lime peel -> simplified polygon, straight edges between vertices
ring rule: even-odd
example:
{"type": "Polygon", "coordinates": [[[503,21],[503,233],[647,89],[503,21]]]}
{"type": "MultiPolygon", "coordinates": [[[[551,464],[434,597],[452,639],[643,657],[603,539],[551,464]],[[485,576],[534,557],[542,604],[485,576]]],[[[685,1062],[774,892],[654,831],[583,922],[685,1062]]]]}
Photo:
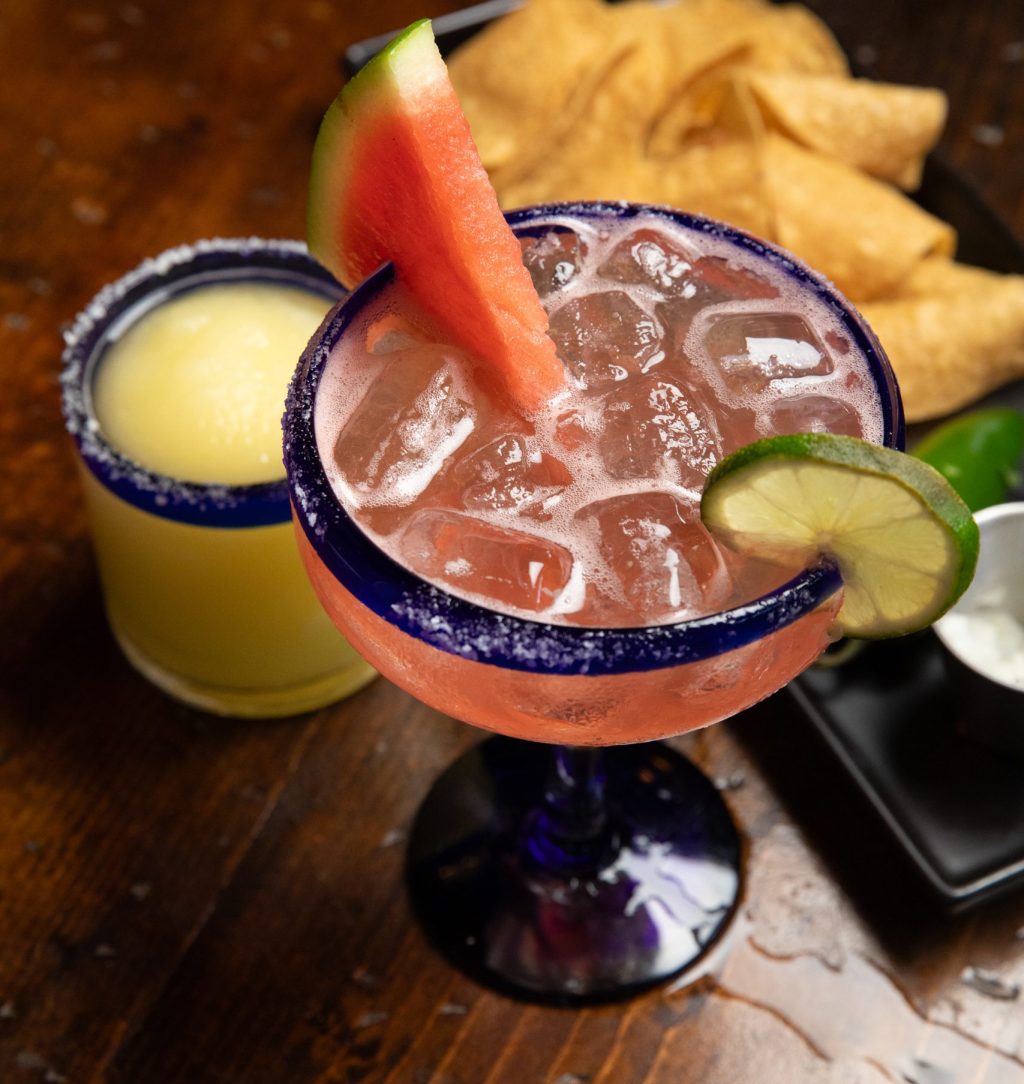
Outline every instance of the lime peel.
{"type": "Polygon", "coordinates": [[[949,481],[973,512],[1006,500],[1008,490],[1019,483],[1019,469],[1024,448],[1024,412],[1010,408],[992,408],[969,413],[941,425],[925,437],[912,451],[914,455],[933,466],[949,481]]]}
{"type": "Polygon", "coordinates": [[[930,625],[958,599],[972,579],[978,552],[978,530],[969,508],[940,473],[919,459],[855,438],[819,432],[769,437],[742,448],[718,464],[706,480],[700,514],[707,529],[736,551],[810,563],[823,554],[835,560],[844,581],[844,601],[837,618],[841,630],[847,636],[878,638],[907,634],[930,625]]]}

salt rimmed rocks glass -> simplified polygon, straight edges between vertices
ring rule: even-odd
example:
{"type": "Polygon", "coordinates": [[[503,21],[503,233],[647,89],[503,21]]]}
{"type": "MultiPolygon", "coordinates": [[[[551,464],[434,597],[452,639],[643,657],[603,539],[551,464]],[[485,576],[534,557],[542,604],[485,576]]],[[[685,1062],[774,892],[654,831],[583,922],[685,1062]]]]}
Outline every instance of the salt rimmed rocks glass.
{"type": "Polygon", "coordinates": [[[235,716],[274,716],[309,710],[342,697],[370,680],[375,673],[350,647],[324,615],[302,571],[295,547],[286,479],[250,485],[199,484],[157,474],[110,445],[93,405],[93,382],[109,345],[151,309],[198,287],[228,282],[258,282],[302,288],[334,302],[344,291],[296,242],[244,239],[204,241],[166,251],[103,289],[77,317],[67,335],[62,379],[65,422],[75,442],[108,616],[116,639],[133,666],[171,696],[202,709],[235,716]]]}

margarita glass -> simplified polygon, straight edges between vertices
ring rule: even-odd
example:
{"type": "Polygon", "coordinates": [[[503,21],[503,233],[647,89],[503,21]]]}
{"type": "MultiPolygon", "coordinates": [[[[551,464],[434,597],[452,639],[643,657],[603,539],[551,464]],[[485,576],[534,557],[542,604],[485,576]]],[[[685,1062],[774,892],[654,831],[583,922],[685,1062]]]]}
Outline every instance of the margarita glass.
{"type": "MultiPolygon", "coordinates": [[[[360,528],[335,494],[318,443],[315,419],[318,392],[331,360],[396,276],[385,265],[329,315],[302,357],[292,385],[285,417],[285,457],[301,554],[326,612],[362,654],[395,683],[438,710],[503,735],[475,747],[444,774],[423,804],[411,835],[407,870],[414,907],[431,940],[453,963],[488,984],[533,1000],[584,1001],[621,997],[677,974],[705,954],[728,923],[740,893],[740,841],[724,803],[712,784],[681,755],[657,741],[726,718],[775,691],[813,662],[829,643],[830,627],[841,602],[841,579],[835,565],[825,559],[750,602],[693,619],[643,627],[584,627],[504,612],[422,579],[387,554],[360,528]]],[[[556,220],[615,225],[654,218],[734,246],[748,264],[759,261],[834,317],[860,374],[876,398],[881,442],[896,448],[902,444],[902,411],[894,377],[869,329],[829,284],[782,252],[728,227],[667,209],[620,204],[582,204],[526,209],[508,217],[521,237],[556,220]]]]}

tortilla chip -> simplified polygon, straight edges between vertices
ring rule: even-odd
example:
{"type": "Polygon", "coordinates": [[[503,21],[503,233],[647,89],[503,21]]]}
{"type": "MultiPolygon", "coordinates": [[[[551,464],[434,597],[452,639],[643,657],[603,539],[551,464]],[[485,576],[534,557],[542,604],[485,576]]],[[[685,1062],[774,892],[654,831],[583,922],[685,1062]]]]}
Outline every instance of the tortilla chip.
{"type": "Polygon", "coordinates": [[[847,75],[849,71],[844,53],[825,24],[805,7],[798,4],[765,3],[760,0],[681,0],[674,4],[666,4],[663,9],[670,15],[683,35],[693,38],[709,38],[719,40],[723,51],[732,51],[741,45],[748,50],[744,62],[762,70],[847,75]]]}
{"type": "Polygon", "coordinates": [[[877,335],[897,374],[908,422],[921,421],[946,415],[971,403],[996,388],[1024,376],[1024,276],[1003,276],[985,273],[991,279],[987,289],[876,302],[862,306],[860,310],[877,335]]]}
{"type": "MultiPolygon", "coordinates": [[[[651,126],[645,149],[647,155],[655,158],[673,159],[694,139],[704,140],[723,118],[730,120],[735,136],[755,138],[755,130],[749,122],[746,131],[735,124],[737,116],[743,116],[743,103],[736,103],[736,74],[742,70],[742,60],[748,52],[745,46],[739,46],[695,76],[689,85],[673,96],[651,126]]],[[[764,129],[756,103],[748,90],[746,97],[747,116],[743,119],[756,125],[758,136],[764,129]]]]}
{"type": "Polygon", "coordinates": [[[996,284],[1005,280],[1006,276],[984,269],[956,262],[942,256],[935,256],[922,261],[913,268],[905,280],[898,284],[888,299],[901,299],[936,296],[945,296],[988,291],[996,284]]]}
{"type": "Polygon", "coordinates": [[[570,126],[573,116],[572,101],[586,101],[588,89],[598,86],[606,70],[628,46],[608,34],[607,5],[600,0],[534,0],[489,25],[449,58],[448,69],[486,169],[494,171],[517,161],[551,139],[545,134],[556,121],[570,126]]]}
{"type": "Polygon", "coordinates": [[[549,128],[546,140],[536,142],[532,152],[521,155],[516,163],[491,171],[491,178],[505,207],[548,199],[616,198],[655,199],[638,180],[657,175],[645,160],[644,143],[656,117],[679,86],[721,52],[715,39],[688,38],[685,42],[674,35],[668,15],[675,10],[640,0],[609,7],[607,30],[623,47],[605,70],[598,86],[588,92],[587,100],[574,111],[572,123],[556,132],[549,128]]]}
{"type": "Polygon", "coordinates": [[[757,144],[751,141],[732,140],[691,146],[670,164],[662,163],[652,183],[652,200],[720,220],[766,238],[772,238],[776,232],[770,202],[767,198],[761,158],[757,144]]]}
{"type": "Polygon", "coordinates": [[[579,144],[549,154],[536,162],[528,174],[508,180],[493,178],[500,205],[506,209],[548,202],[586,200],[627,200],[635,202],[653,202],[658,198],[651,194],[657,190],[658,171],[653,162],[638,155],[614,155],[593,153],[595,149],[585,144],[579,144]]]}
{"type": "Polygon", "coordinates": [[[753,129],[748,116],[745,128],[735,126],[737,114],[731,110],[737,104],[736,77],[749,69],[769,71],[790,71],[842,76],[848,71],[844,54],[823,23],[803,7],[759,3],[754,0],[693,0],[664,7],[664,11],[672,14],[671,29],[679,48],[694,51],[698,42],[703,46],[703,63],[690,62],[687,80],[680,82],[662,114],[655,120],[647,145],[648,153],[658,157],[669,157],[677,151],[695,131],[724,122],[733,134],[751,136],[753,129]]]}
{"type": "Polygon", "coordinates": [[[776,134],[769,132],[762,143],[763,173],[775,223],[775,240],[836,283],[837,287],[855,301],[868,301],[885,295],[908,276],[914,265],[927,256],[952,254],[957,236],[951,227],[927,213],[894,188],[866,176],[842,162],[811,152],[776,134]]]}
{"type": "Polygon", "coordinates": [[[769,123],[797,143],[839,159],[910,191],[920,183],[924,156],[937,142],[946,118],[947,104],[945,95],[937,90],[818,75],[757,72],[745,72],[751,90],[769,123]]]}
{"type": "Polygon", "coordinates": [[[771,71],[844,76],[849,76],[849,69],[844,52],[823,21],[801,4],[767,4],[762,6],[762,16],[753,32],[749,62],[755,68],[771,71]]]}

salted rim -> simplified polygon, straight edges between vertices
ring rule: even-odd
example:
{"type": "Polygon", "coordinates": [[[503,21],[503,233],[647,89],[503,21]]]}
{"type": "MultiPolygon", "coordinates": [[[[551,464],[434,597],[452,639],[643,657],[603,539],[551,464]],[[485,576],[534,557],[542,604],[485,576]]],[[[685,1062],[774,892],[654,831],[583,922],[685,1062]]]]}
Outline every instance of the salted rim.
{"type": "MultiPolygon", "coordinates": [[[[462,658],[515,670],[558,675],[609,675],[654,670],[710,658],[753,642],[788,625],[820,605],[842,587],[842,581],[834,562],[823,560],[766,595],[732,610],[671,624],[631,628],[595,628],[550,624],[499,612],[440,590],[394,561],[365,535],[341,504],[330,485],[317,450],[314,426],[315,403],[320,381],[333,348],[371,300],[394,280],[394,266],[386,263],[330,312],[303,354],[290,385],[284,421],[286,468],[296,519],[320,560],[340,583],[364,605],[398,629],[438,649],[462,658]]],[[[658,216],[695,231],[712,234],[772,263],[828,304],[865,358],[879,397],[883,422],[883,444],[902,449],[904,440],[903,412],[897,384],[880,345],[864,321],[825,279],[782,250],[724,224],[667,208],[640,204],[599,202],[551,204],[514,211],[506,216],[511,226],[522,230],[544,219],[658,216]]]]}
{"type": "Polygon", "coordinates": [[[333,276],[310,256],[302,241],[252,238],[211,238],[175,247],[146,260],[120,278],[102,288],[82,310],[65,333],[61,375],[62,405],[66,425],[87,468],[107,489],[139,509],[179,522],[210,527],[253,527],[286,522],[290,516],[287,480],[282,479],[245,485],[188,482],[148,469],[107,442],[94,411],[91,390],[94,373],[108,346],[132,324],[168,298],[211,283],[235,281],[278,282],[310,289],[335,302],[346,293],[333,276]]]}

